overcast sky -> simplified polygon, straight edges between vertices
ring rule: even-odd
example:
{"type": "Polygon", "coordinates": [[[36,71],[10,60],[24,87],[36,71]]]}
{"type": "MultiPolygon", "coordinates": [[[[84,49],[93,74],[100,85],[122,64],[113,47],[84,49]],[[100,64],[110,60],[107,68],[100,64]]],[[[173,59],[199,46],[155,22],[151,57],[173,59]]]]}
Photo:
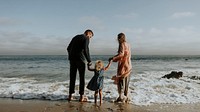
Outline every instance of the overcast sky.
{"type": "Polygon", "coordinates": [[[86,29],[92,29],[94,33],[94,37],[90,40],[90,54],[93,55],[99,54],[100,55],[112,55],[116,53],[118,46],[116,39],[118,33],[125,32],[127,40],[131,45],[132,49],[132,54],[137,55],[200,55],[200,0],[0,0],[0,55],[41,55],[66,55],[66,48],[72,38],[73,37],[78,34],[82,34],[86,29]]]}

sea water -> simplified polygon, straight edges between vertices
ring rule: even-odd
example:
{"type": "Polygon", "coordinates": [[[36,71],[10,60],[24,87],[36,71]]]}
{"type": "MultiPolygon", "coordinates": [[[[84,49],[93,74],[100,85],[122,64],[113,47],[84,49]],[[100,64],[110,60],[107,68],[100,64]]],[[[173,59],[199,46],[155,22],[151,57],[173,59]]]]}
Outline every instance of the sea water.
{"type": "MultiPolygon", "coordinates": [[[[132,67],[133,65],[129,87],[129,93],[130,103],[138,105],[164,104],[169,103],[175,104],[188,103],[195,103],[200,102],[200,81],[197,77],[200,77],[200,56],[147,56],[133,55],[131,61],[132,59],[132,67]],[[177,79],[173,79],[160,78],[167,74],[171,73],[171,71],[183,71],[183,77],[177,79]],[[196,76],[197,78],[191,78],[196,76]]],[[[12,55],[8,56],[2,55],[0,58],[0,98],[32,99],[57,100],[66,100],[68,96],[69,90],[69,62],[66,55],[39,55],[14,56],[12,55]]],[[[103,91],[103,100],[107,101],[111,101],[115,100],[118,96],[117,87],[110,78],[114,75],[116,75],[117,67],[117,63],[113,62],[109,70],[105,72],[104,86],[103,91]]],[[[105,66],[106,65],[110,56],[104,55],[92,55],[93,66],[96,60],[103,60],[105,66]]],[[[85,95],[90,99],[88,100],[93,101],[94,92],[89,90],[85,87],[85,95]]],[[[76,83],[75,92],[74,96],[79,96],[78,92],[79,86],[79,74],[77,74],[76,79],[76,83]]],[[[86,70],[86,85],[93,76],[93,72],[86,70]]]]}

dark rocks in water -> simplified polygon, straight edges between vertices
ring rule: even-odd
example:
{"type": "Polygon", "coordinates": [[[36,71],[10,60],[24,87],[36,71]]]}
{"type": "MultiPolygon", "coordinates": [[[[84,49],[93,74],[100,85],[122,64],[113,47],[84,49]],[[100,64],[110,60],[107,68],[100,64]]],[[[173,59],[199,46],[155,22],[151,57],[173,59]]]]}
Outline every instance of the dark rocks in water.
{"type": "Polygon", "coordinates": [[[188,78],[195,80],[200,80],[200,77],[198,76],[192,76],[188,78]]]}
{"type": "Polygon", "coordinates": [[[173,71],[169,74],[167,74],[161,78],[168,78],[166,79],[174,78],[178,79],[183,76],[183,72],[182,71],[176,72],[178,71],[173,71]]]}
{"type": "Polygon", "coordinates": [[[106,93],[112,93],[110,91],[106,91],[106,93]]]}

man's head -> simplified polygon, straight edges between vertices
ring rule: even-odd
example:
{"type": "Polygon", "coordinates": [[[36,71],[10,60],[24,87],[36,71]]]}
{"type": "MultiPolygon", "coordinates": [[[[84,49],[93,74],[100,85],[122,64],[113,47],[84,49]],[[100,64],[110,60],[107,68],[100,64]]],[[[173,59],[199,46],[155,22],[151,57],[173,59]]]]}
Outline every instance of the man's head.
{"type": "Polygon", "coordinates": [[[84,32],[84,33],[86,37],[90,38],[94,37],[92,36],[94,35],[92,30],[89,29],[84,32]]]}

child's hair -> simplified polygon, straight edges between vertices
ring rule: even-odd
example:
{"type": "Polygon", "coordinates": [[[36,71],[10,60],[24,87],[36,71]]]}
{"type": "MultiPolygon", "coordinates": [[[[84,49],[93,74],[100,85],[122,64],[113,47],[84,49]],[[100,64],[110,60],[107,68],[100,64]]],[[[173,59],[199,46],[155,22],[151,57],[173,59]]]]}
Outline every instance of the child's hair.
{"type": "Polygon", "coordinates": [[[98,60],[97,60],[95,64],[95,70],[99,71],[100,70],[104,67],[103,62],[104,61],[98,60]]]}

